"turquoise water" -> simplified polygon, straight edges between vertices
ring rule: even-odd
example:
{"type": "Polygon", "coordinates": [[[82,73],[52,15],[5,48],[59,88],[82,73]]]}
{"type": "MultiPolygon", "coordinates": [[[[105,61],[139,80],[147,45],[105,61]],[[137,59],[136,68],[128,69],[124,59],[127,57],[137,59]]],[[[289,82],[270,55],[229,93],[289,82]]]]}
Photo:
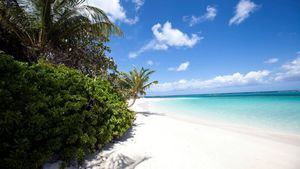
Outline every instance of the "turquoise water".
{"type": "Polygon", "coordinates": [[[287,131],[295,133],[300,133],[300,92],[296,91],[287,91],[285,92],[264,92],[242,93],[220,94],[191,95],[173,96],[150,97],[153,98],[165,98],[161,100],[150,102],[155,106],[150,106],[156,108],[164,113],[173,113],[197,117],[204,119],[217,119],[226,122],[230,122],[249,126],[266,128],[287,131]]]}

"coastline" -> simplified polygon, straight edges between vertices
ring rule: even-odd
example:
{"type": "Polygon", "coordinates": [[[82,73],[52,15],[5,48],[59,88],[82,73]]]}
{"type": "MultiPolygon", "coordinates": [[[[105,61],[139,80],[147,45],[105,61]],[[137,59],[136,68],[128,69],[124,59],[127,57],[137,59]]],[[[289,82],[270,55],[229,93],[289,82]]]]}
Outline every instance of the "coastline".
{"type": "Polygon", "coordinates": [[[147,111],[147,99],[139,99],[132,109],[137,112],[135,124],[123,139],[105,148],[102,152],[95,154],[85,161],[84,166],[88,168],[135,168],[139,169],[154,168],[196,168],[223,169],[227,168],[236,169],[259,169],[263,168],[282,169],[298,169],[300,166],[300,161],[298,158],[300,155],[300,139],[299,135],[286,133],[272,132],[251,128],[237,127],[233,125],[214,124],[203,120],[201,121],[175,116],[177,117],[147,111]]]}
{"type": "MultiPolygon", "coordinates": [[[[237,132],[242,134],[246,134],[258,137],[260,137],[273,140],[273,141],[284,142],[282,143],[292,144],[298,146],[300,146],[300,134],[298,133],[287,131],[279,130],[268,128],[256,127],[245,125],[235,123],[227,122],[215,119],[214,120],[210,119],[204,119],[197,117],[186,115],[170,113],[165,114],[158,112],[154,112],[152,113],[162,114],[170,118],[173,118],[178,120],[201,125],[205,125],[211,127],[237,132]]],[[[145,110],[148,112],[152,112],[149,110],[151,109],[148,104],[149,100],[154,101],[159,101],[169,99],[173,99],[171,98],[141,98],[143,99],[139,99],[133,109],[139,112],[145,110]]],[[[182,98],[180,99],[184,99],[186,98],[182,98]]]]}

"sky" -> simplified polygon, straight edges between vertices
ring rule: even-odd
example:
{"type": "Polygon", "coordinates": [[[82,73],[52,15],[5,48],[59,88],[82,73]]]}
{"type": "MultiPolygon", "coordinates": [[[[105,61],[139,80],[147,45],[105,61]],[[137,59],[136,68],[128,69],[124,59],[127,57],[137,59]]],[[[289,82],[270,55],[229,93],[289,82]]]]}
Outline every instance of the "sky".
{"type": "Polygon", "coordinates": [[[138,68],[145,67],[156,71],[151,78],[160,82],[148,90],[148,95],[163,95],[209,93],[217,93],[279,90],[300,90],[300,0],[178,0],[88,0],[87,4],[98,7],[106,12],[111,20],[121,28],[124,34],[122,37],[113,36],[107,45],[111,47],[112,52],[107,55],[114,58],[120,70],[128,72],[134,66],[138,68]]]}

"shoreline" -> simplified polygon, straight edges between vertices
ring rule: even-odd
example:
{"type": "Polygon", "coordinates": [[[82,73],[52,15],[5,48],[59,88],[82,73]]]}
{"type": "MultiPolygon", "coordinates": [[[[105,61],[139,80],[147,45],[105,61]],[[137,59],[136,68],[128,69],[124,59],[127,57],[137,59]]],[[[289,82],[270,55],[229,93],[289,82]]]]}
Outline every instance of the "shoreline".
{"type": "MultiPolygon", "coordinates": [[[[133,108],[135,112],[136,111],[146,110],[153,113],[162,114],[171,118],[201,125],[206,125],[212,127],[221,128],[219,129],[229,130],[241,133],[265,138],[269,138],[273,140],[280,141],[281,141],[299,146],[300,146],[300,133],[292,131],[276,129],[268,127],[261,127],[246,125],[244,125],[240,123],[229,122],[224,120],[216,119],[207,119],[195,116],[179,114],[180,113],[164,113],[152,111],[150,109],[149,100],[152,101],[158,101],[172,99],[174,98],[142,98],[137,101],[136,106],[135,104],[133,108]]],[[[186,98],[182,98],[180,99],[184,99],[186,98]]]]}
{"type": "Polygon", "coordinates": [[[145,169],[156,168],[160,169],[169,168],[179,169],[186,168],[200,169],[204,168],[215,169],[260,169],[264,168],[281,169],[298,169],[300,166],[300,144],[298,143],[299,135],[287,135],[283,133],[270,133],[259,131],[261,129],[246,129],[234,128],[228,126],[222,127],[215,125],[201,123],[179,117],[173,117],[155,112],[149,112],[145,106],[143,100],[138,100],[132,109],[137,112],[135,124],[122,140],[116,142],[91,158],[85,161],[85,167],[100,165],[93,169],[116,168],[128,168],[145,169]]]}

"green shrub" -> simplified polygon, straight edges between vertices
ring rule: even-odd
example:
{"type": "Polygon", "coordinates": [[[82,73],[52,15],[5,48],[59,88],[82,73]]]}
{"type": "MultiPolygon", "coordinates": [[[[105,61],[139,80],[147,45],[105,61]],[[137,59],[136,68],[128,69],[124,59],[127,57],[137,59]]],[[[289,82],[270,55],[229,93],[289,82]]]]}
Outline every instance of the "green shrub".
{"type": "Polygon", "coordinates": [[[133,113],[127,108],[126,101],[115,92],[108,82],[97,78],[93,79],[88,77],[77,71],[63,66],[53,66],[42,61],[36,64],[27,65],[27,63],[17,62],[12,58],[0,53],[0,163],[0,168],[4,169],[19,168],[26,169],[40,168],[44,162],[54,157],[67,162],[71,160],[82,160],[86,154],[91,153],[101,148],[115,138],[122,136],[132,124],[134,117],[133,113]]]}

